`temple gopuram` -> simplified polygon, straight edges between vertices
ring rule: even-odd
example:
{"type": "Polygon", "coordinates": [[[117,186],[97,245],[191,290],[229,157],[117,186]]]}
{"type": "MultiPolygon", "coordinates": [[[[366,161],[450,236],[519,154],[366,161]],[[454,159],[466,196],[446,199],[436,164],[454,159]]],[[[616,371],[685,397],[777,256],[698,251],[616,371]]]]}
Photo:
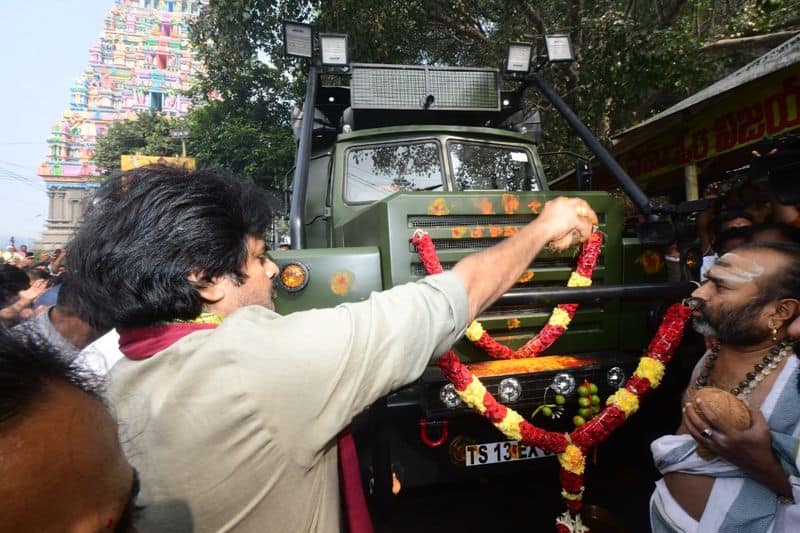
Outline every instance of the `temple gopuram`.
{"type": "Polygon", "coordinates": [[[105,133],[114,121],[133,118],[141,111],[153,110],[171,116],[182,116],[188,111],[191,101],[183,92],[190,87],[193,76],[201,67],[191,51],[188,32],[188,23],[208,0],[116,0],[116,4],[105,17],[104,28],[98,40],[90,47],[88,67],[70,89],[69,107],[54,126],[48,139],[49,151],[38,172],[47,185],[49,201],[47,226],[38,247],[46,251],[63,246],[77,229],[92,191],[99,186],[97,179],[101,172],[93,163],[94,146],[97,138],[105,133]]]}

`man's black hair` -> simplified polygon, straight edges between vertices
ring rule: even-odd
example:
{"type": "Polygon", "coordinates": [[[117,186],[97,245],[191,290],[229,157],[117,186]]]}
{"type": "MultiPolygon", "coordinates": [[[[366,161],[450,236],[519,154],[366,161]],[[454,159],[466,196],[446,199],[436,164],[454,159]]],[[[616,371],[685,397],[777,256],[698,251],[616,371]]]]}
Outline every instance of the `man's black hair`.
{"type": "Polygon", "coordinates": [[[40,279],[47,280],[51,279],[51,274],[45,269],[39,268],[36,266],[26,268],[25,272],[31,281],[40,279]]]}
{"type": "Polygon", "coordinates": [[[189,274],[197,274],[201,285],[217,277],[231,275],[240,283],[246,278],[243,269],[247,255],[248,236],[263,237],[272,219],[265,193],[250,183],[206,171],[190,172],[174,167],[155,165],[129,171],[110,179],[98,190],[81,228],[70,245],[67,263],[75,277],[89,324],[101,331],[114,327],[123,328],[138,327],[176,319],[192,319],[201,313],[204,302],[195,285],[188,280],[189,274]]]}
{"type": "Polygon", "coordinates": [[[739,218],[745,219],[753,223],[755,223],[753,216],[745,210],[735,209],[731,210],[727,210],[720,213],[713,222],[712,231],[716,239],[722,234],[731,229],[723,230],[722,228],[726,223],[739,218]]]}
{"type": "Polygon", "coordinates": [[[25,272],[21,269],[15,266],[3,263],[0,267],[0,307],[5,307],[13,303],[17,298],[18,292],[27,289],[30,285],[30,280],[25,272]]]}
{"type": "Polygon", "coordinates": [[[0,426],[21,413],[45,393],[48,381],[61,381],[99,398],[99,382],[97,378],[80,370],[38,337],[21,337],[4,328],[0,328],[0,426]]]}
{"type": "Polygon", "coordinates": [[[742,245],[747,242],[753,230],[753,226],[746,226],[740,227],[731,228],[717,235],[714,244],[715,251],[720,255],[722,255],[742,245]]]}
{"type": "Polygon", "coordinates": [[[747,239],[747,243],[772,242],[783,242],[800,244],[800,228],[788,224],[772,223],[767,223],[753,226],[747,239]],[[766,237],[770,233],[778,238],[766,237]]]}

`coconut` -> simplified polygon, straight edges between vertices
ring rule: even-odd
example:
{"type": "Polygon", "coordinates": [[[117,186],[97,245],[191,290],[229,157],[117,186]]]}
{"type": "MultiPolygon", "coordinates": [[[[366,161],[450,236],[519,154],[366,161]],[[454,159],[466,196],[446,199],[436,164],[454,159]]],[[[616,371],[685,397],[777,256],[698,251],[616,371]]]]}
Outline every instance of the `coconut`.
{"type": "MultiPolygon", "coordinates": [[[[691,390],[687,397],[687,401],[692,403],[699,414],[705,418],[704,414],[708,413],[721,422],[726,428],[730,427],[737,431],[749,429],[752,424],[750,412],[745,402],[729,392],[715,387],[703,387],[699,389],[691,390]],[[698,406],[695,402],[699,398],[702,403],[698,406]]],[[[704,446],[701,442],[697,442],[697,452],[700,457],[706,460],[712,459],[715,455],[711,450],[704,446]]]]}

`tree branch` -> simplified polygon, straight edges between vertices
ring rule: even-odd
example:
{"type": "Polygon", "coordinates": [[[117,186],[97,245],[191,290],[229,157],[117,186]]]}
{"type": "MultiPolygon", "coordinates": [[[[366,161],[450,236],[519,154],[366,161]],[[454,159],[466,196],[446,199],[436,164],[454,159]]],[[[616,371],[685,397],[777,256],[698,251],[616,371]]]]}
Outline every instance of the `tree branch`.
{"type": "Polygon", "coordinates": [[[735,48],[747,48],[770,47],[775,46],[781,43],[800,32],[800,30],[789,30],[780,32],[736,38],[721,39],[704,44],[700,50],[704,53],[712,53],[723,52],[735,48]]]}
{"type": "Polygon", "coordinates": [[[531,20],[536,27],[540,35],[545,35],[547,27],[543,17],[537,8],[532,5],[528,2],[522,2],[521,5],[526,14],[531,20]]]}
{"type": "Polygon", "coordinates": [[[677,0],[670,10],[663,16],[662,23],[662,27],[667,27],[673,24],[678,17],[685,3],[685,0],[677,0]]]}
{"type": "Polygon", "coordinates": [[[488,41],[486,35],[477,27],[459,23],[440,12],[433,12],[429,11],[428,14],[431,20],[439,23],[453,30],[474,40],[482,42],[488,41]]]}

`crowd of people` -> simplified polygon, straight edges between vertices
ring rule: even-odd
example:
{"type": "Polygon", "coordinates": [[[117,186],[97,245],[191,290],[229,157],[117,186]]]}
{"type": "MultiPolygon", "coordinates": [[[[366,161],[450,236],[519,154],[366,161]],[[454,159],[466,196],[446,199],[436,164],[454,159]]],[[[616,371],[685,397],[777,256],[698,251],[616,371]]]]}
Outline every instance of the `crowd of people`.
{"type": "MultiPolygon", "coordinates": [[[[13,249],[2,266],[2,324],[0,331],[0,482],[0,531],[272,531],[371,531],[344,465],[353,446],[345,430],[352,418],[382,396],[418,378],[432,358],[450,348],[473,319],[509,289],[545,246],[560,251],[586,241],[599,219],[581,198],[559,198],[549,201],[535,220],[497,245],[461,259],[450,271],[371,295],[366,301],[282,316],[274,311],[273,284],[279,269],[269,258],[263,237],[271,221],[266,197],[255,186],[215,174],[155,166],[129,171],[104,183],[69,248],[39,262],[13,249]]],[[[800,365],[792,344],[800,335],[800,246],[795,236],[800,220],[774,209],[775,223],[756,226],[756,216],[724,199],[701,222],[701,240],[709,258],[705,280],[689,298],[695,329],[708,338],[709,350],[701,356],[687,391],[713,385],[747,400],[753,423],[741,431],[688,395],[680,428],[652,443],[654,461],[663,474],[650,501],[653,531],[800,531],[800,401],[800,365]],[[698,443],[715,455],[710,461],[698,456],[698,443]]]]}

